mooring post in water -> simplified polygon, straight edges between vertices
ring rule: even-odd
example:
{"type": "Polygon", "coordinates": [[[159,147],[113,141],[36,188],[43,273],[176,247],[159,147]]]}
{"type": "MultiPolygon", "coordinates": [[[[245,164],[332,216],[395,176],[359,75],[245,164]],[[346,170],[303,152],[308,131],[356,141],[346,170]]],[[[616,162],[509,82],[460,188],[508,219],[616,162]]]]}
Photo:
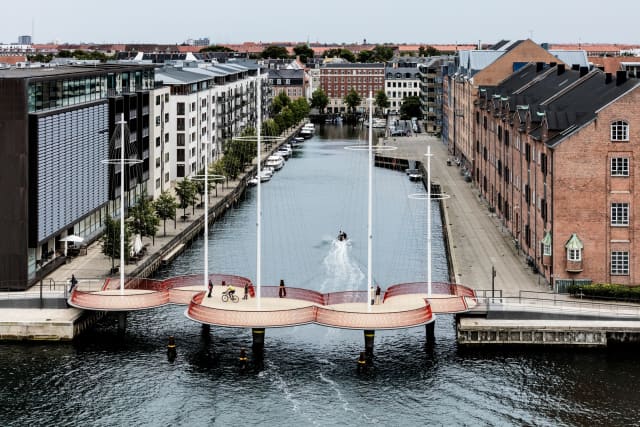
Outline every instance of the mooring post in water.
{"type": "Polygon", "coordinates": [[[364,330],[365,348],[365,352],[369,363],[372,361],[373,357],[374,341],[375,335],[375,331],[373,330],[364,330]]]}
{"type": "Polygon", "coordinates": [[[120,335],[124,335],[126,331],[127,315],[127,311],[122,311],[124,312],[118,312],[118,318],[117,322],[118,324],[118,334],[120,335]]]}
{"type": "Polygon", "coordinates": [[[167,351],[167,356],[169,361],[172,362],[175,360],[177,354],[176,345],[175,341],[174,336],[169,336],[168,340],[167,351]]]}
{"type": "Polygon", "coordinates": [[[431,346],[435,344],[435,320],[425,325],[426,331],[426,343],[431,346]]]}

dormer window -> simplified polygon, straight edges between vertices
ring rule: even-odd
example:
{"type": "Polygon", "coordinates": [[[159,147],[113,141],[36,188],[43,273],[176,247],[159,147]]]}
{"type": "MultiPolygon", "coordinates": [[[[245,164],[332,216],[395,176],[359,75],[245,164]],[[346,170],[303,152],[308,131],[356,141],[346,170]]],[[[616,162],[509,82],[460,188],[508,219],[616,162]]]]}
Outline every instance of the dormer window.
{"type": "Polygon", "coordinates": [[[625,121],[616,121],[611,124],[611,141],[629,141],[629,124],[625,121]]]}
{"type": "Polygon", "coordinates": [[[568,241],[565,247],[567,251],[567,260],[570,262],[582,262],[582,253],[583,245],[578,236],[574,233],[568,241]]]}

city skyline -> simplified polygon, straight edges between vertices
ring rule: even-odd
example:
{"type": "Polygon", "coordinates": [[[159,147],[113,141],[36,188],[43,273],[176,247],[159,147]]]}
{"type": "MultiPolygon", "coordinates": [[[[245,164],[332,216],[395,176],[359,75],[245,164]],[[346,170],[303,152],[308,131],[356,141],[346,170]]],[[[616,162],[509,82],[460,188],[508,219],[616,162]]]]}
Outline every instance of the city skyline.
{"type": "Polygon", "coordinates": [[[238,8],[234,3],[210,4],[191,1],[179,3],[180,11],[176,11],[176,2],[157,0],[152,7],[147,4],[114,0],[105,11],[97,2],[84,2],[82,10],[70,0],[51,2],[40,0],[26,0],[21,8],[6,8],[4,24],[0,32],[0,43],[15,43],[20,35],[33,35],[33,43],[156,43],[179,44],[189,39],[208,38],[212,44],[228,44],[248,41],[277,42],[361,43],[365,40],[369,43],[462,43],[493,42],[503,39],[519,39],[530,38],[538,42],[569,43],[638,43],[629,30],[634,27],[634,19],[640,6],[627,3],[623,15],[615,8],[600,8],[596,11],[576,1],[560,2],[541,0],[532,8],[520,8],[515,11],[511,2],[492,0],[482,3],[460,0],[452,7],[435,9],[432,4],[411,0],[398,7],[397,3],[384,3],[373,6],[367,1],[340,2],[336,0],[327,0],[317,7],[311,7],[289,0],[266,2],[248,1],[250,7],[238,8]],[[92,3],[97,10],[91,10],[92,3]]]}

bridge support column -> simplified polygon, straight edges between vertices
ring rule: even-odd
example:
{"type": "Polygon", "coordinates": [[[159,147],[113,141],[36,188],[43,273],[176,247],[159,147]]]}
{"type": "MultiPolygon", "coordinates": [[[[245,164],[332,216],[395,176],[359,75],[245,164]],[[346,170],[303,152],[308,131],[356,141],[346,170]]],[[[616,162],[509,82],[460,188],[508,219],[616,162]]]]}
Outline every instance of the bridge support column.
{"type": "Polygon", "coordinates": [[[126,331],[127,317],[127,312],[118,312],[118,316],[117,320],[118,326],[118,334],[120,335],[124,335],[126,331]]]}
{"type": "Polygon", "coordinates": [[[252,328],[253,344],[252,346],[254,353],[258,351],[262,352],[264,348],[264,343],[265,329],[263,328],[252,328]]]}
{"type": "Polygon", "coordinates": [[[367,358],[369,362],[373,359],[374,341],[375,335],[375,330],[364,330],[365,347],[365,351],[367,358]]]}
{"type": "Polygon", "coordinates": [[[426,331],[426,344],[429,346],[433,346],[435,343],[435,320],[425,325],[426,331]]]}

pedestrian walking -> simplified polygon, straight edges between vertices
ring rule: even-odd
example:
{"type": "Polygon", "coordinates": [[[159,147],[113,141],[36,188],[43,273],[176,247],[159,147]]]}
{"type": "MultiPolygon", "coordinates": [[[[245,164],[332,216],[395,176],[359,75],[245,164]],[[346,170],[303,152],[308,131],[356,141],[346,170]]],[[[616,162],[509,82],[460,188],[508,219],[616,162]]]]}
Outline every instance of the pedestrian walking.
{"type": "Polygon", "coordinates": [[[222,280],[221,285],[223,288],[226,287],[226,281],[224,280],[222,280]]]}
{"type": "Polygon", "coordinates": [[[244,289],[244,293],[243,300],[247,300],[248,298],[249,290],[249,286],[248,282],[245,282],[244,289]]]}
{"type": "Polygon", "coordinates": [[[208,287],[208,295],[206,295],[210,298],[212,296],[213,284],[211,280],[209,280],[208,287]]]}
{"type": "Polygon", "coordinates": [[[379,285],[377,285],[375,292],[375,304],[378,305],[380,304],[380,301],[381,289],[379,285]]]}
{"type": "Polygon", "coordinates": [[[279,297],[282,298],[286,297],[286,291],[285,284],[283,279],[280,280],[279,289],[279,297]]]}
{"type": "Polygon", "coordinates": [[[371,299],[370,301],[370,305],[374,305],[374,293],[375,291],[373,285],[370,288],[370,295],[371,299]]]}
{"type": "Polygon", "coordinates": [[[73,273],[70,281],[71,285],[69,289],[69,293],[70,292],[74,289],[78,282],[78,281],[73,273]]]}

